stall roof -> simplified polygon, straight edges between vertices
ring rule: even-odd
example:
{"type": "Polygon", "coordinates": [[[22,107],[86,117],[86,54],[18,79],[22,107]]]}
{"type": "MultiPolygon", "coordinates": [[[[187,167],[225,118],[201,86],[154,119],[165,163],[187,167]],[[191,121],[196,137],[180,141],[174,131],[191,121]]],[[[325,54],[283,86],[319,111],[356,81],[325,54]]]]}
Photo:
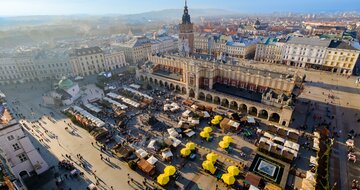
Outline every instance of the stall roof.
{"type": "Polygon", "coordinates": [[[286,140],[284,144],[284,146],[294,150],[297,151],[299,151],[300,145],[297,143],[287,140],[286,140]]]}
{"type": "Polygon", "coordinates": [[[180,143],[181,145],[181,141],[178,139],[172,136],[168,137],[173,141],[172,146],[175,147],[177,147],[180,143]]]}
{"type": "Polygon", "coordinates": [[[162,157],[165,158],[165,159],[173,156],[173,153],[169,150],[165,152],[162,152],[162,157]]]}
{"type": "Polygon", "coordinates": [[[139,90],[141,86],[136,84],[131,84],[128,86],[134,89],[139,90]]]}
{"type": "Polygon", "coordinates": [[[128,108],[128,106],[121,104],[118,102],[111,99],[107,97],[105,97],[102,99],[109,103],[118,107],[123,110],[128,108]]]}
{"type": "Polygon", "coordinates": [[[83,105],[85,106],[85,107],[90,110],[96,113],[98,113],[102,110],[100,108],[94,105],[87,103],[83,105]]]}
{"type": "Polygon", "coordinates": [[[158,159],[153,156],[152,156],[148,158],[147,161],[148,162],[152,165],[155,165],[158,160],[158,159]]]}
{"type": "Polygon", "coordinates": [[[131,92],[144,97],[151,100],[154,99],[152,97],[146,94],[140,92],[131,88],[124,87],[124,89],[131,92]]]}
{"type": "Polygon", "coordinates": [[[105,125],[105,123],[101,120],[91,114],[85,110],[77,106],[73,106],[72,108],[73,110],[81,115],[94,123],[97,127],[101,127],[105,125]]]}
{"type": "Polygon", "coordinates": [[[136,150],[136,152],[141,158],[145,158],[148,154],[146,151],[140,148],[141,149],[136,150]]]}
{"type": "Polygon", "coordinates": [[[254,117],[249,117],[248,115],[247,120],[248,123],[253,123],[253,124],[257,122],[255,121],[254,117]]]}

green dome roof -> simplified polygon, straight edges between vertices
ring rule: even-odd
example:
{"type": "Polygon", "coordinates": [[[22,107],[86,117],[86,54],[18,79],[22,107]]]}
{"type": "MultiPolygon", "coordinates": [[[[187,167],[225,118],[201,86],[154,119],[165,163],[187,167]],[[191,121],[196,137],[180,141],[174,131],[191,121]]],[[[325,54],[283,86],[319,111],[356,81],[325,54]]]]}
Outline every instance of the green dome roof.
{"type": "Polygon", "coordinates": [[[58,84],[59,86],[59,88],[63,89],[67,89],[72,87],[74,85],[73,81],[72,81],[69,79],[64,79],[60,80],[58,84]]]}

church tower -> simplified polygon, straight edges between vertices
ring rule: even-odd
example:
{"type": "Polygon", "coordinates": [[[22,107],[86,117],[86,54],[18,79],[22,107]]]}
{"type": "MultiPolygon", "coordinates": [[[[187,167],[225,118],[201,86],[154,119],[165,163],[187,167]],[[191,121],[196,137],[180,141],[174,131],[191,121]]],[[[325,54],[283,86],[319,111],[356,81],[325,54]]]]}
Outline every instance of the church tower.
{"type": "Polygon", "coordinates": [[[187,1],[185,0],[185,4],[184,11],[182,18],[182,22],[179,25],[179,32],[180,30],[179,37],[179,53],[185,56],[188,55],[192,54],[194,49],[194,38],[193,23],[191,23],[191,19],[189,14],[188,12],[187,1]]]}

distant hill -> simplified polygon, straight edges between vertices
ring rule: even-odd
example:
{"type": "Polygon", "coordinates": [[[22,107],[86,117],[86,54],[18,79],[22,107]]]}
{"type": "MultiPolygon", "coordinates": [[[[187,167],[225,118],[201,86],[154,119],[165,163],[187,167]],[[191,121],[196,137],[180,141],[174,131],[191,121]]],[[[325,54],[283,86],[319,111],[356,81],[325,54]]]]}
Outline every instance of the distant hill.
{"type": "MultiPolygon", "coordinates": [[[[183,13],[183,9],[165,9],[167,10],[155,11],[147,12],[143,13],[127,15],[124,15],[123,18],[128,21],[131,22],[153,21],[159,21],[180,20],[183,13]]],[[[196,18],[201,16],[206,17],[214,17],[232,15],[238,14],[238,13],[231,11],[220,9],[190,9],[189,12],[192,18],[196,18]]]]}
{"type": "MultiPolygon", "coordinates": [[[[145,32],[149,30],[158,29],[163,23],[176,23],[180,21],[183,13],[183,9],[166,9],[168,10],[146,12],[144,13],[124,15],[115,14],[107,15],[67,15],[63,16],[59,15],[39,16],[2,17],[0,17],[0,48],[3,47],[7,48],[22,45],[28,45],[41,42],[65,39],[75,39],[88,36],[97,35],[108,35],[128,32],[129,28],[135,31],[145,32]]],[[[215,17],[238,14],[237,13],[220,9],[190,9],[189,11],[193,21],[198,22],[200,16],[209,17],[215,17]]]]}

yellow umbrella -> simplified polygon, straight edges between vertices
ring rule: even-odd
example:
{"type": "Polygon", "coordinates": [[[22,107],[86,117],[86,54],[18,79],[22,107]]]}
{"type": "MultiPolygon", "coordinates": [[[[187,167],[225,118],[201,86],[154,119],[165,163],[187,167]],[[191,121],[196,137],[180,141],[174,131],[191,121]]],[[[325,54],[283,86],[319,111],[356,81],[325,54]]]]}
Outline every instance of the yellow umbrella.
{"type": "Polygon", "coordinates": [[[208,133],[211,133],[213,131],[212,128],[207,126],[208,127],[206,127],[202,130],[208,133]]]}
{"type": "Polygon", "coordinates": [[[201,137],[204,138],[209,138],[210,137],[209,133],[205,132],[206,131],[201,131],[200,134],[201,137]]]}
{"type": "Polygon", "coordinates": [[[216,119],[212,119],[211,122],[211,124],[216,125],[217,125],[221,122],[220,121],[216,119]]]}
{"type": "Polygon", "coordinates": [[[224,141],[220,141],[219,144],[219,146],[223,149],[225,149],[229,147],[229,143],[224,141]]]}
{"type": "Polygon", "coordinates": [[[234,141],[233,140],[232,137],[228,136],[224,136],[223,139],[223,141],[230,143],[234,141]]]}
{"type": "Polygon", "coordinates": [[[206,159],[212,162],[216,162],[217,158],[217,155],[215,153],[211,152],[212,153],[207,154],[206,158],[208,158],[206,159]]]}
{"type": "Polygon", "coordinates": [[[169,181],[170,180],[168,175],[167,175],[163,173],[164,174],[160,174],[157,178],[157,182],[161,185],[166,185],[169,181]]]}
{"type": "Polygon", "coordinates": [[[216,169],[214,166],[211,166],[209,169],[210,173],[213,174],[215,173],[216,169]]]}
{"type": "Polygon", "coordinates": [[[196,146],[196,144],[192,142],[188,142],[186,145],[186,149],[187,148],[191,150],[194,150],[196,146]]]}
{"type": "Polygon", "coordinates": [[[206,160],[202,163],[202,167],[206,170],[211,170],[209,169],[214,168],[214,166],[212,162],[208,160],[206,160]]]}
{"type": "Polygon", "coordinates": [[[176,171],[176,168],[174,166],[170,165],[171,166],[166,166],[164,170],[164,173],[170,176],[174,175],[176,171]]]}
{"type": "Polygon", "coordinates": [[[235,166],[229,166],[227,169],[228,173],[234,176],[237,176],[240,172],[239,168],[235,166]]]}
{"type": "Polygon", "coordinates": [[[182,148],[180,152],[182,156],[186,156],[190,155],[191,151],[189,148],[183,148],[183,150],[182,148]]]}
{"type": "Polygon", "coordinates": [[[218,115],[217,115],[213,118],[220,121],[223,119],[222,116],[218,115]]]}
{"type": "Polygon", "coordinates": [[[231,185],[235,183],[235,179],[234,176],[228,173],[224,174],[223,174],[221,178],[224,182],[225,183],[228,185],[231,185]]]}

